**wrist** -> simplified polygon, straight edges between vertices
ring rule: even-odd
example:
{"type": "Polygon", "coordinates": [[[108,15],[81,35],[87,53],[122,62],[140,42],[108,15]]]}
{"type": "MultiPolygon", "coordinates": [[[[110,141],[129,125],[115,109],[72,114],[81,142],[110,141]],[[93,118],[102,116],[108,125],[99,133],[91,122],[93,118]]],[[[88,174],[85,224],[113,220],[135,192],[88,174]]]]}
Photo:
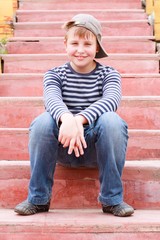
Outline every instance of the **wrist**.
{"type": "Polygon", "coordinates": [[[77,121],[79,121],[82,125],[83,123],[83,125],[88,123],[88,121],[84,116],[79,114],[80,115],[76,115],[76,117],[75,117],[77,121]]]}
{"type": "Polygon", "coordinates": [[[66,121],[64,120],[69,119],[75,117],[71,114],[73,113],[67,113],[69,112],[62,114],[59,120],[61,122],[66,121]]]}

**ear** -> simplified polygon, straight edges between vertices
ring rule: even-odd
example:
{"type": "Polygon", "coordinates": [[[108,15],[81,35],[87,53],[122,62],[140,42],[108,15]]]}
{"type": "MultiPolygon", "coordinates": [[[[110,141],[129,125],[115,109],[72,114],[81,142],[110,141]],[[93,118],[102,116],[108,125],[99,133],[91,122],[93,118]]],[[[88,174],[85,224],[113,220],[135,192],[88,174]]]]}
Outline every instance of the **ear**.
{"type": "Polygon", "coordinates": [[[99,52],[100,46],[99,48],[99,43],[97,41],[96,52],[99,52]]]}
{"type": "Polygon", "coordinates": [[[64,44],[66,48],[67,42],[67,41],[64,37],[64,44]]]}

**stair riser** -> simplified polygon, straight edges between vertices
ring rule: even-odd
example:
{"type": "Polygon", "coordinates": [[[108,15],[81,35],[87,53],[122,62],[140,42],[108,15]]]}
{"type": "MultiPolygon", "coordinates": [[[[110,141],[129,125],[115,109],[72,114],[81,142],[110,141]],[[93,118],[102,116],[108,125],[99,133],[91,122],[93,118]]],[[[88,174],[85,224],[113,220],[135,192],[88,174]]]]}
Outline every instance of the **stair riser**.
{"type": "MultiPolygon", "coordinates": [[[[151,99],[147,100],[135,100],[130,98],[127,100],[123,100],[119,109],[118,108],[118,112],[122,118],[123,118],[127,121],[129,128],[138,129],[160,129],[160,101],[151,99]]],[[[18,100],[10,98],[8,100],[4,98],[4,99],[0,101],[0,116],[1,114],[0,122],[0,126],[5,128],[9,127],[13,128],[17,128],[21,127],[24,128],[29,126],[32,120],[40,114],[45,111],[43,101],[34,99],[18,100]]]]}
{"type": "MultiPolygon", "coordinates": [[[[56,179],[52,194],[53,198],[51,202],[51,208],[61,208],[59,209],[68,208],[94,208],[99,207],[97,200],[98,195],[99,191],[99,181],[94,179],[86,180],[60,180],[56,179]]],[[[142,182],[137,180],[130,181],[124,181],[124,200],[135,208],[138,209],[160,209],[160,201],[159,203],[160,194],[156,194],[159,192],[159,182],[155,182],[151,181],[142,182]],[[147,197],[151,195],[153,197],[147,197]]],[[[19,179],[1,180],[0,185],[0,197],[1,195],[0,204],[0,208],[13,208],[20,202],[26,199],[28,191],[28,187],[29,179],[23,179],[19,179]]]]}
{"type": "MultiPolygon", "coordinates": [[[[84,169],[73,169],[57,167],[55,174],[55,182],[53,190],[53,196],[51,204],[51,208],[95,208],[100,207],[97,201],[97,197],[99,192],[99,188],[98,171],[95,169],[90,170],[84,169]]],[[[122,177],[124,186],[124,198],[128,203],[132,205],[137,209],[144,209],[148,208],[153,209],[160,209],[160,201],[159,203],[160,194],[158,190],[159,186],[160,177],[159,170],[152,168],[150,170],[144,167],[139,169],[135,167],[128,167],[126,166],[122,177]],[[157,176],[154,176],[156,172],[157,176]]],[[[27,194],[28,190],[28,186],[30,175],[30,170],[29,163],[25,166],[21,165],[9,166],[3,166],[1,165],[0,169],[3,174],[1,178],[0,185],[0,207],[7,208],[12,208],[18,203],[26,199],[27,194]],[[8,196],[8,192],[10,193],[8,196]]]]}
{"type": "MultiPolygon", "coordinates": [[[[24,42],[26,41],[21,42],[17,41],[18,42],[9,42],[7,45],[7,50],[9,54],[38,54],[43,53],[41,54],[54,53],[65,53],[65,47],[63,43],[63,39],[59,39],[51,41],[31,42],[24,42]]],[[[151,53],[151,54],[155,53],[155,43],[151,41],[126,41],[112,41],[104,40],[103,46],[107,51],[107,53],[151,53]]]]}
{"type": "Polygon", "coordinates": [[[129,234],[130,239],[139,240],[159,240],[159,233],[153,233],[155,232],[150,233],[146,232],[138,233],[95,233],[89,233],[90,229],[91,228],[89,228],[87,233],[61,233],[63,232],[57,233],[39,233],[39,230],[35,230],[37,231],[33,233],[29,232],[32,231],[32,226],[30,226],[30,231],[28,228],[28,235],[26,232],[26,226],[22,227],[22,225],[19,229],[20,233],[15,233],[17,227],[15,226],[4,226],[3,229],[4,233],[0,234],[0,239],[2,240],[6,240],[11,239],[12,235],[17,240],[22,240],[20,239],[27,240],[31,240],[29,239],[36,240],[41,236],[41,240],[49,240],[47,239],[54,240],[72,240],[70,239],[79,240],[124,240],[128,240],[128,234],[129,234]],[[11,233],[7,233],[10,231],[14,232],[13,234],[11,233]],[[22,232],[24,232],[27,234],[22,234],[22,232]]]}
{"type": "MultiPolygon", "coordinates": [[[[4,60],[4,73],[44,73],[49,69],[53,68],[53,67],[61,65],[68,61],[67,57],[59,58],[55,56],[54,58],[54,56],[49,59],[45,58],[41,59],[40,55],[39,58],[32,56],[30,56],[26,58],[22,56],[17,58],[16,55],[14,59],[10,61],[9,58],[4,60]]],[[[107,65],[111,66],[117,69],[121,74],[124,73],[154,73],[158,73],[159,71],[159,64],[158,60],[146,59],[139,60],[137,59],[133,60],[135,59],[130,60],[128,56],[128,59],[122,59],[124,60],[118,59],[114,59],[106,58],[101,60],[100,62],[107,65]]]]}
{"type": "MultiPolygon", "coordinates": [[[[129,134],[130,138],[129,138],[127,154],[126,158],[129,160],[135,160],[135,159],[139,160],[156,159],[160,158],[159,144],[160,140],[160,135],[159,131],[150,132],[138,131],[130,131],[129,134]]],[[[1,151],[0,159],[3,160],[27,160],[29,159],[28,150],[28,131],[26,130],[17,130],[19,129],[11,130],[4,130],[6,129],[0,131],[0,153],[1,151]]]]}
{"type": "MultiPolygon", "coordinates": [[[[4,78],[0,78],[0,95],[1,97],[18,96],[42,96],[43,94],[43,76],[35,76],[27,77],[29,76],[18,77],[18,74],[17,77],[11,76],[9,79],[8,77],[4,78]]],[[[155,96],[159,96],[160,92],[158,87],[160,83],[160,78],[156,77],[148,78],[133,77],[131,78],[127,77],[129,78],[122,78],[122,90],[123,96],[151,96],[149,95],[155,96]]]]}
{"type": "MultiPolygon", "coordinates": [[[[98,1],[98,2],[94,0],[90,2],[82,1],[81,4],[77,1],[70,1],[70,3],[65,1],[57,2],[39,2],[38,5],[38,9],[41,10],[54,10],[58,9],[70,10],[72,5],[72,9],[124,9],[131,8],[129,9],[136,8],[134,9],[141,8],[141,2],[137,0],[138,1],[118,1],[114,1],[110,2],[104,1],[98,1]]],[[[36,10],[37,8],[37,2],[32,2],[32,4],[29,2],[20,2],[19,7],[22,10],[36,10]]]]}
{"type": "MultiPolygon", "coordinates": [[[[133,21],[129,22],[128,21],[120,22],[116,21],[118,22],[103,22],[102,25],[102,30],[103,36],[136,36],[134,35],[141,36],[150,36],[153,34],[153,30],[151,26],[146,22],[145,21],[141,22],[142,21],[138,22],[133,21]]],[[[55,36],[56,37],[60,36],[64,36],[65,31],[62,28],[63,22],[59,23],[50,22],[50,23],[21,23],[15,23],[15,27],[14,34],[15,37],[30,37],[28,36],[37,37],[51,37],[55,36]]]]}
{"type": "MultiPolygon", "coordinates": [[[[26,11],[28,12],[22,11],[17,11],[16,17],[18,22],[40,22],[59,21],[67,21],[71,19],[74,16],[80,13],[78,12],[80,11],[60,11],[56,10],[58,11],[44,11],[38,12],[26,11]]],[[[85,8],[81,13],[85,13],[90,14],[97,18],[99,21],[106,20],[110,20],[108,21],[114,20],[112,21],[119,20],[138,20],[143,19],[143,20],[147,18],[145,13],[140,12],[142,11],[137,12],[136,10],[130,12],[126,10],[127,11],[121,11],[117,10],[113,11],[105,10],[107,11],[101,10],[97,11],[93,10],[87,10],[86,12],[85,8]]]]}

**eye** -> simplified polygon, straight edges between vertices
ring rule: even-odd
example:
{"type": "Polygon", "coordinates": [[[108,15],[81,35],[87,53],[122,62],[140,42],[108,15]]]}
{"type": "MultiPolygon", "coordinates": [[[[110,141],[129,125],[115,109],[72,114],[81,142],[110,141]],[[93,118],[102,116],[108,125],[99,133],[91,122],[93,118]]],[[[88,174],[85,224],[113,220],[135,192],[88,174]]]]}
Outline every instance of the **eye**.
{"type": "Polygon", "coordinates": [[[71,42],[71,45],[77,45],[79,43],[75,42],[71,42]]]}
{"type": "Polygon", "coordinates": [[[86,42],[85,45],[87,46],[91,46],[92,45],[91,42],[86,42]]]}

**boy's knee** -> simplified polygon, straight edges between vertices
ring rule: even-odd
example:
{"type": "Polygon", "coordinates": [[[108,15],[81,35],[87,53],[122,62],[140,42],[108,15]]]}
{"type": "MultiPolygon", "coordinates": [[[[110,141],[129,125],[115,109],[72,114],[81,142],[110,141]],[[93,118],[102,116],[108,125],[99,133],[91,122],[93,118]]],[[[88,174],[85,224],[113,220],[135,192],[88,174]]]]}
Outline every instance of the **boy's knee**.
{"type": "Polygon", "coordinates": [[[106,129],[107,131],[111,130],[112,132],[115,131],[121,131],[122,127],[123,128],[127,129],[128,128],[126,123],[117,113],[113,112],[108,112],[101,115],[101,116],[98,120],[98,125],[100,125],[104,130],[106,129]]]}
{"type": "Polygon", "coordinates": [[[33,121],[30,126],[30,129],[29,129],[32,134],[36,134],[38,136],[47,135],[53,133],[54,129],[56,128],[56,124],[52,117],[51,116],[48,112],[46,112],[42,114],[35,119],[33,121]]]}
{"type": "Polygon", "coordinates": [[[107,125],[110,124],[114,126],[116,123],[116,125],[121,123],[122,120],[117,113],[113,112],[108,112],[103,114],[102,114],[100,118],[99,117],[99,121],[105,125],[106,123],[107,125]]]}

